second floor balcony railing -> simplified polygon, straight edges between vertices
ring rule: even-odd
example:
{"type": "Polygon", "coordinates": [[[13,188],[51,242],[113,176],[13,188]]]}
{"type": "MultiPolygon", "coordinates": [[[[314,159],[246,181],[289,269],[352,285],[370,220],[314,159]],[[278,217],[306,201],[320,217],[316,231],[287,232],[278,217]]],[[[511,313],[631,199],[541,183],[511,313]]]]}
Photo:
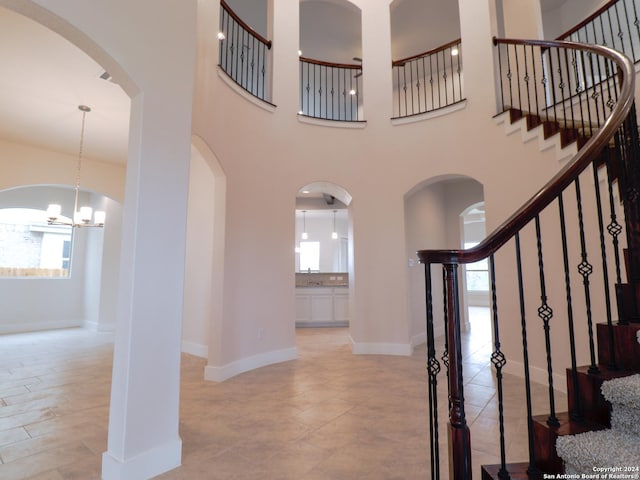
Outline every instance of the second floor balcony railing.
{"type": "Polygon", "coordinates": [[[220,26],[218,36],[220,41],[219,48],[219,65],[229,77],[244,89],[259,99],[270,102],[269,73],[269,51],[271,47],[271,41],[266,39],[246,24],[228,5],[225,1],[220,0],[220,26]]]}
{"type": "Polygon", "coordinates": [[[362,64],[340,64],[300,57],[300,114],[307,116],[321,119],[352,122],[362,121],[362,93],[361,86],[362,64]]]}
{"type": "Polygon", "coordinates": [[[640,61],[640,0],[611,0],[573,28],[559,36],[556,40],[561,40],[595,44],[610,47],[628,56],[634,63],[640,61]]]}
{"type": "Polygon", "coordinates": [[[394,118],[401,118],[437,110],[459,102],[463,100],[462,55],[461,40],[457,39],[435,49],[410,57],[392,62],[394,89],[394,118]]]}

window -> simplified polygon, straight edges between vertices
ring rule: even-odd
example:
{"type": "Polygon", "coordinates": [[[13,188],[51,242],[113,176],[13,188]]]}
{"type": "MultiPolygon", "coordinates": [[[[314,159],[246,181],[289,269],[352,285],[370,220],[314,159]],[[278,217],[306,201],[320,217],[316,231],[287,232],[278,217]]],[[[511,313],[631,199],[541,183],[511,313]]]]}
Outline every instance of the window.
{"type": "Polygon", "coordinates": [[[319,271],[320,251],[320,242],[316,241],[300,241],[300,271],[304,272],[311,271],[319,271]]]}
{"type": "Polygon", "coordinates": [[[68,226],[48,225],[46,211],[33,209],[19,208],[0,209],[0,276],[67,277],[69,273],[71,246],[72,228],[68,226]]]}
{"type": "MultiPolygon", "coordinates": [[[[488,260],[484,259],[474,263],[467,264],[465,270],[467,291],[481,292],[485,292],[489,291],[489,283],[488,260]]],[[[467,249],[476,246],[479,242],[471,242],[473,243],[464,242],[464,248],[467,249]]]]}

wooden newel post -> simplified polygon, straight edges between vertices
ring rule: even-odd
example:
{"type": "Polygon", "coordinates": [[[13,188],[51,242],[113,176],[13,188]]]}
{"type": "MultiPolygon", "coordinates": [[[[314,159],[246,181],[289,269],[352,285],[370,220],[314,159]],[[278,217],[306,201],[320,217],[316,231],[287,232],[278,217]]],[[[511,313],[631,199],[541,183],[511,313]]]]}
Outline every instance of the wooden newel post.
{"type": "Polygon", "coordinates": [[[450,317],[448,332],[449,358],[450,362],[449,371],[449,391],[450,409],[448,434],[449,446],[449,467],[451,480],[472,480],[470,432],[466,420],[464,405],[462,359],[460,325],[460,309],[458,293],[458,264],[444,264],[447,299],[447,307],[450,317]]]}

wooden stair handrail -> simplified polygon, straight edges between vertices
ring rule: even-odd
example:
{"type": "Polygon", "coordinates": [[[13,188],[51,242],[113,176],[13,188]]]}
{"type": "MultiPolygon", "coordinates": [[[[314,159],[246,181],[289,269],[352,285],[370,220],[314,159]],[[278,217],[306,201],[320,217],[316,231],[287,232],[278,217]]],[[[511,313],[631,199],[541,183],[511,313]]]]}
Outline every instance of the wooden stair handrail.
{"type": "Polygon", "coordinates": [[[361,70],[362,68],[362,64],[349,64],[337,63],[320,60],[308,58],[309,57],[300,56],[299,59],[302,62],[322,66],[338,68],[346,69],[361,70]]]}
{"type": "Polygon", "coordinates": [[[460,37],[445,44],[430,50],[408,57],[397,60],[392,61],[392,66],[404,66],[407,62],[431,55],[447,49],[462,42],[460,37]]]}
{"type": "Polygon", "coordinates": [[[225,0],[220,0],[220,4],[235,21],[244,29],[261,42],[266,45],[268,49],[272,49],[272,41],[267,39],[260,34],[251,27],[236,14],[226,2],[225,0]]]}
{"type": "Polygon", "coordinates": [[[573,42],[512,39],[494,39],[494,45],[504,44],[538,46],[544,48],[565,48],[591,52],[605,57],[615,62],[620,69],[621,85],[619,97],[611,113],[600,130],[595,133],[576,154],[570,162],[509,218],[499,226],[479,244],[469,249],[445,249],[421,250],[416,253],[421,264],[463,264],[472,263],[486,258],[493,254],[540,213],[547,206],[587,168],[594,158],[609,142],[629,113],[634,100],[634,87],[635,77],[633,63],[624,55],[608,47],[573,42]]]}
{"type": "Polygon", "coordinates": [[[578,24],[562,34],[557,37],[556,40],[561,40],[568,37],[590,23],[593,20],[599,16],[620,0],[611,0],[601,7],[592,14],[578,24]]]}

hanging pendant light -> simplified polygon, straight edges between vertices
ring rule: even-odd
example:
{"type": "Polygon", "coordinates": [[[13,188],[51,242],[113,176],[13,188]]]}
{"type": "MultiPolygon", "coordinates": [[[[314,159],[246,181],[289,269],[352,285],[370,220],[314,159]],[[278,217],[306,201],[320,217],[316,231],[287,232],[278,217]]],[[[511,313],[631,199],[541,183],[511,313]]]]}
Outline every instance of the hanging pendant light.
{"type": "Polygon", "coordinates": [[[333,224],[332,239],[338,239],[338,234],[336,228],[336,210],[333,210],[333,224]]]}
{"type": "Polygon", "coordinates": [[[304,240],[308,239],[308,234],[306,230],[306,210],[304,210],[302,211],[303,215],[303,231],[301,235],[301,238],[304,240]]]}
{"type": "Polygon", "coordinates": [[[80,181],[84,140],[86,114],[91,111],[91,108],[85,105],[79,105],[78,108],[82,113],[82,118],[78,159],[76,169],[76,174],[73,215],[71,222],[66,222],[59,219],[62,209],[60,204],[50,204],[47,209],[48,225],[64,225],[74,227],[103,227],[106,215],[104,211],[97,211],[93,212],[91,206],[82,206],[78,211],[78,206],[80,186],[80,181]],[[92,217],[93,213],[93,223],[91,223],[92,217]]]}

